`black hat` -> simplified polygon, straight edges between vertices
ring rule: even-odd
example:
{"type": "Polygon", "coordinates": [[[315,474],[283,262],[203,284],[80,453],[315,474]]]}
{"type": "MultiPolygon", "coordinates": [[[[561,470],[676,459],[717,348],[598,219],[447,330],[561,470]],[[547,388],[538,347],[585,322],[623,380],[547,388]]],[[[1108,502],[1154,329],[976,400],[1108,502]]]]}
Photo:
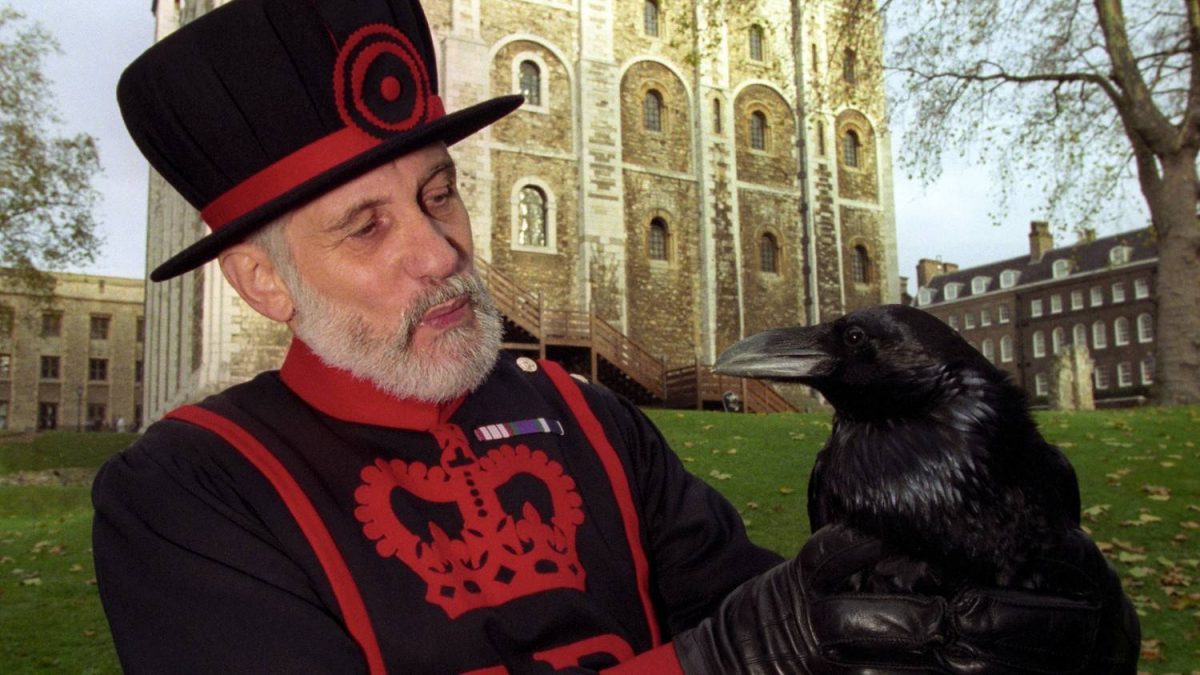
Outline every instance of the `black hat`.
{"type": "Polygon", "coordinates": [[[153,270],[151,280],[162,281],[194,269],[280,215],[392,159],[434,142],[455,143],[516,109],[523,101],[519,95],[499,97],[447,115],[439,97],[432,38],[419,0],[234,0],[188,23],[150,48],[127,68],[118,84],[118,99],[128,131],[151,164],[199,213],[213,231],[153,270]]]}

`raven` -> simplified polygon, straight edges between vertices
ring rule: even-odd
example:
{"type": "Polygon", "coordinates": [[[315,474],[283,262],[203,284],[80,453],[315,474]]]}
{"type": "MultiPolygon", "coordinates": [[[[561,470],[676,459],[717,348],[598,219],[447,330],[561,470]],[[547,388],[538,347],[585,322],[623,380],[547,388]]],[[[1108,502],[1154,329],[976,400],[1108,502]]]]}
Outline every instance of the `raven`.
{"type": "Polygon", "coordinates": [[[1028,410],[1024,392],[957,333],[936,317],[911,306],[888,305],[853,312],[826,324],[768,330],[735,343],[720,355],[714,369],[721,374],[802,383],[818,390],[835,409],[833,429],[812,470],[807,497],[811,531],[838,522],[878,538],[919,559],[943,561],[970,578],[1006,586],[1016,584],[1027,561],[1052,548],[1080,521],[1080,500],[1075,472],[1061,451],[1044,440],[1028,410]]]}

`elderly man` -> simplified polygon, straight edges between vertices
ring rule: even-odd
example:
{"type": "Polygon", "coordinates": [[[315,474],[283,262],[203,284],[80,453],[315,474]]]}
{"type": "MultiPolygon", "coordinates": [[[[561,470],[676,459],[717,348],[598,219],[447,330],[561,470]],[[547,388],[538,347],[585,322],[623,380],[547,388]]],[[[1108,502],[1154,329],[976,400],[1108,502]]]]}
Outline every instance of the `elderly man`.
{"type": "MultiPolygon", "coordinates": [[[[837,528],[816,533],[799,558],[787,561],[750,543],[734,508],[687,472],[639,410],[602,388],[579,383],[553,363],[499,357],[502,320],[473,269],[471,227],[447,147],[517,108],[520,97],[502,97],[447,115],[438,96],[432,40],[417,0],[234,0],[173,33],[129,66],[118,91],[129,132],[155,168],[198,209],[214,231],[155,269],[156,282],[214,260],[249,307],[290,327],[296,337],[281,369],[171,413],[103,468],[95,483],[95,556],[100,590],[122,663],[128,672],[363,672],[495,673],[564,670],[656,673],[818,672],[942,664],[953,657],[977,673],[1027,662],[1029,652],[1074,667],[1094,654],[1096,611],[1077,591],[1004,598],[972,590],[988,616],[973,616],[942,599],[897,592],[865,596],[845,590],[884,556],[877,543],[837,528]],[[1034,640],[1022,654],[954,631],[984,624],[1015,626],[1034,640]]],[[[1085,550],[1074,563],[1107,579],[1103,559],[1085,550]]]]}

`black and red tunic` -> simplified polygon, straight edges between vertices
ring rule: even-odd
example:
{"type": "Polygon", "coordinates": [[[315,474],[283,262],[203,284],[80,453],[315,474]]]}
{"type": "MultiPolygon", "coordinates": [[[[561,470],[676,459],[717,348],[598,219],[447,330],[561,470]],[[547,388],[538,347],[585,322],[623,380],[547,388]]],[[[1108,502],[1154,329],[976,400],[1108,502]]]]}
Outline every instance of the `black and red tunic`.
{"type": "Polygon", "coordinates": [[[504,356],[486,383],[471,395],[441,406],[395,399],[342,371],[329,369],[297,341],[281,369],[174,412],[104,466],[94,485],[94,549],[100,592],[123,666],[129,672],[316,672],[493,673],[580,668],[598,670],[623,662],[631,672],[669,672],[677,667],[669,637],[707,616],[734,586],[778,562],[778,556],[749,543],[736,510],[706,484],[687,473],[652,424],[634,406],[601,388],[576,382],[552,362],[524,370],[504,356]]]}

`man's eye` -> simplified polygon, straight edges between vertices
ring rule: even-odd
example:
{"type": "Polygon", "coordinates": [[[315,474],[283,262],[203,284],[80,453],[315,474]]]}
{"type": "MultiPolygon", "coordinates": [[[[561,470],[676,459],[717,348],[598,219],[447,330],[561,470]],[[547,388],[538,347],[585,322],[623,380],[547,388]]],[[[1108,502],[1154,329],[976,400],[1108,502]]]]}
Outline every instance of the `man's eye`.
{"type": "Polygon", "coordinates": [[[451,201],[454,195],[454,188],[450,185],[431,192],[427,195],[425,201],[427,208],[434,209],[443,207],[451,201]]]}
{"type": "Polygon", "coordinates": [[[368,237],[378,230],[379,226],[378,221],[372,220],[367,223],[350,234],[350,238],[363,238],[368,237]]]}

